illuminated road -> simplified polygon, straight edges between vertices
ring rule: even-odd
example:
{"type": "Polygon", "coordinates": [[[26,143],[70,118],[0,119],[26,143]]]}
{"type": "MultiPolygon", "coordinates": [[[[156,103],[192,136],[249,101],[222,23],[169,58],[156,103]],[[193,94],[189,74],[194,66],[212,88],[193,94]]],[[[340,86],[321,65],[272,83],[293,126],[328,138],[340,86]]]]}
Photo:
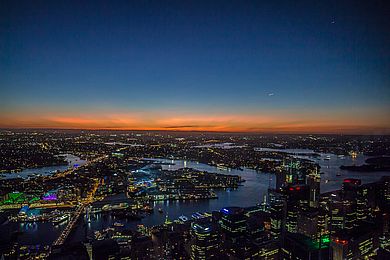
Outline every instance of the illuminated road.
{"type": "Polygon", "coordinates": [[[77,207],[65,229],[61,232],[60,236],[58,237],[56,241],[54,241],[53,246],[63,244],[75,226],[78,220],[83,213],[87,205],[93,202],[94,195],[100,184],[99,180],[95,180],[95,184],[93,188],[89,193],[87,198],[78,206],[77,207]]]}
{"type": "MultiPolygon", "coordinates": [[[[65,242],[71,231],[72,231],[81,215],[84,213],[86,206],[94,201],[94,197],[95,193],[98,188],[100,183],[100,179],[94,179],[95,183],[91,191],[89,192],[88,193],[87,198],[84,199],[81,204],[77,206],[75,211],[71,217],[66,227],[61,233],[59,237],[54,241],[53,246],[60,245],[61,245],[65,242]]],[[[60,177],[62,177],[73,172],[73,171],[77,169],[73,169],[57,174],[56,177],[62,176],[60,177]]],[[[107,156],[103,156],[93,160],[81,167],[83,167],[100,160],[101,160],[108,157],[107,156]]]]}
{"type": "Polygon", "coordinates": [[[103,155],[105,156],[101,156],[90,161],[86,161],[88,162],[82,166],[75,168],[70,169],[62,172],[57,173],[51,176],[48,176],[48,178],[52,178],[65,177],[67,175],[71,174],[75,171],[84,167],[86,167],[91,164],[101,160],[108,157],[107,155],[103,155]]]}
{"type": "Polygon", "coordinates": [[[65,229],[61,232],[60,236],[58,237],[56,241],[54,241],[53,246],[60,245],[62,245],[65,241],[75,226],[79,218],[84,211],[85,207],[85,205],[83,204],[79,206],[78,207],[73,215],[70,220],[68,224],[65,229]]]}

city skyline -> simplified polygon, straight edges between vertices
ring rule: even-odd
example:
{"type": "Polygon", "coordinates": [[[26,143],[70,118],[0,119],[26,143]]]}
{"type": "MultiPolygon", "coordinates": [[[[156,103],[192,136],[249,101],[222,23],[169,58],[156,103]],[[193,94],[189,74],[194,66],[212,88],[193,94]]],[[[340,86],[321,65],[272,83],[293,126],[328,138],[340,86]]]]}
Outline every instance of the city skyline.
{"type": "Polygon", "coordinates": [[[390,207],[390,136],[320,135],[274,135],[167,132],[62,131],[50,130],[1,130],[0,164],[0,254],[4,259],[25,258],[57,259],[76,255],[81,259],[226,259],[230,258],[239,259],[388,259],[390,254],[390,207]]]}
{"type": "Polygon", "coordinates": [[[390,1],[379,0],[369,1],[339,0],[318,1],[188,0],[98,0],[14,1],[0,1],[0,259],[77,259],[84,260],[137,259],[239,260],[254,259],[390,259],[390,1]]]}
{"type": "Polygon", "coordinates": [[[298,3],[258,3],[250,1],[224,1],[120,2],[112,4],[103,1],[78,3],[19,2],[3,2],[0,12],[1,37],[0,52],[0,97],[0,128],[51,128],[82,129],[159,130],[288,133],[390,134],[390,45],[388,7],[385,3],[356,3],[352,1],[317,3],[306,1],[298,3]]]}

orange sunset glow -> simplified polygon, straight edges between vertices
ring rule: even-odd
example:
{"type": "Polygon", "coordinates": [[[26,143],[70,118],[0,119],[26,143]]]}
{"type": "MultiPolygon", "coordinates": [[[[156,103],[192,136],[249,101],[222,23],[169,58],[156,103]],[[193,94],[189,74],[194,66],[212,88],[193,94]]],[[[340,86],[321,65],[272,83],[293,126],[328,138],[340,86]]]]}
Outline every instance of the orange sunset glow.
{"type": "Polygon", "coordinates": [[[34,113],[30,115],[10,114],[1,116],[1,127],[6,128],[23,128],[90,129],[133,130],[164,130],[187,131],[210,131],[233,132],[269,132],[292,133],[371,133],[376,134],[381,133],[388,133],[390,128],[385,114],[374,117],[352,117],[348,115],[338,115],[334,114],[330,115],[318,113],[314,115],[303,112],[293,112],[284,111],[277,113],[273,112],[253,114],[255,113],[239,114],[213,113],[206,114],[182,113],[155,113],[151,112],[125,113],[82,113],[69,115],[65,113],[57,114],[53,114],[46,112],[34,113]]]}
{"type": "Polygon", "coordinates": [[[185,260],[242,259],[390,259],[390,0],[368,1],[339,0],[333,1],[261,1],[245,0],[103,1],[3,0],[0,4],[0,259],[180,259],[185,260]]]}

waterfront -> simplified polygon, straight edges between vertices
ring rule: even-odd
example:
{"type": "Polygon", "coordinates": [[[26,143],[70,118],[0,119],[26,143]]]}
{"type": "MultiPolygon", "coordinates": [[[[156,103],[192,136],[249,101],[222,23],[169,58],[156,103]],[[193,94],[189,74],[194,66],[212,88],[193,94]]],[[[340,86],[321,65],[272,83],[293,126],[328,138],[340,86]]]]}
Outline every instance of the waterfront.
{"type": "MultiPolygon", "coordinates": [[[[206,171],[227,174],[240,175],[245,181],[238,189],[216,190],[215,191],[219,199],[201,200],[171,201],[157,201],[153,203],[154,210],[153,214],[148,215],[139,221],[130,221],[124,222],[113,217],[108,214],[99,213],[94,215],[96,219],[89,224],[84,218],[82,222],[70,236],[71,241],[80,239],[85,236],[85,232],[91,236],[94,230],[100,230],[112,226],[114,222],[118,221],[125,224],[124,228],[130,228],[134,229],[140,224],[151,226],[162,224],[168,215],[169,220],[178,219],[179,216],[184,215],[190,218],[193,212],[210,212],[214,210],[219,210],[224,207],[229,206],[238,206],[247,207],[255,205],[261,202],[269,187],[275,187],[275,179],[272,174],[264,173],[260,173],[250,169],[243,169],[243,171],[234,169],[222,169],[212,166],[194,161],[161,159],[154,159],[150,161],[156,161],[167,164],[161,164],[163,170],[176,170],[182,168],[191,168],[202,171],[206,171]],[[162,209],[163,213],[158,212],[158,208],[162,209]]],[[[124,194],[113,196],[105,200],[108,204],[111,201],[119,202],[121,198],[125,200],[124,194]]],[[[149,170],[145,166],[144,169],[149,170]]]]}
{"type": "MultiPolygon", "coordinates": [[[[189,217],[195,212],[209,212],[220,209],[227,206],[240,206],[244,207],[256,205],[261,202],[269,187],[273,188],[275,185],[275,176],[272,174],[258,172],[254,170],[245,168],[243,170],[231,169],[223,169],[194,161],[162,159],[151,159],[160,162],[163,170],[175,170],[186,167],[202,171],[206,171],[227,174],[233,174],[240,175],[245,181],[238,189],[228,190],[215,190],[219,199],[184,201],[157,201],[153,203],[154,213],[145,217],[139,221],[129,221],[119,220],[109,214],[98,213],[94,215],[90,223],[83,219],[69,237],[69,241],[76,241],[85,238],[85,234],[92,237],[94,231],[103,229],[111,226],[118,221],[123,223],[125,228],[135,229],[140,224],[151,226],[162,224],[167,217],[171,220],[176,219],[182,215],[189,217]],[[157,211],[158,207],[162,209],[163,213],[157,211]]],[[[381,172],[377,174],[346,171],[340,171],[339,165],[359,165],[363,163],[367,157],[359,154],[355,159],[347,155],[343,159],[333,154],[320,154],[320,157],[313,157],[298,155],[302,158],[313,160],[319,163],[324,174],[321,175],[321,192],[325,192],[333,190],[340,189],[343,178],[353,177],[362,179],[363,183],[373,182],[379,179],[383,175],[390,175],[390,172],[381,172]],[[324,160],[329,155],[331,160],[324,160]],[[340,172],[342,176],[335,176],[340,172]]],[[[24,232],[18,236],[18,241],[25,244],[35,243],[50,244],[66,225],[61,225],[55,226],[50,223],[42,223],[28,224],[10,223],[1,227],[2,232],[6,225],[9,234],[16,230],[24,232]]],[[[127,199],[124,193],[105,198],[104,202],[109,203],[117,203],[127,199]]],[[[152,170],[144,166],[143,170],[152,170]]]]}
{"type": "Polygon", "coordinates": [[[68,165],[62,165],[50,166],[34,168],[23,169],[22,171],[18,172],[11,173],[9,172],[0,174],[0,179],[8,179],[21,178],[25,179],[29,177],[33,177],[36,175],[44,176],[48,176],[51,175],[57,171],[61,172],[66,170],[70,168],[81,166],[85,164],[87,160],[83,160],[76,156],[71,154],[61,154],[65,159],[67,161],[68,165]]]}
{"type": "Polygon", "coordinates": [[[321,193],[323,193],[339,189],[341,188],[342,181],[346,178],[354,178],[361,179],[363,184],[378,181],[383,176],[390,176],[390,171],[365,172],[360,172],[345,170],[341,170],[340,166],[345,165],[347,166],[356,165],[356,166],[365,164],[365,160],[371,157],[361,154],[357,154],[356,157],[349,156],[340,156],[330,153],[315,153],[315,151],[308,149],[280,149],[260,148],[264,151],[286,152],[297,158],[310,160],[320,165],[321,169],[319,170],[324,174],[321,174],[321,193]],[[320,155],[315,157],[314,154],[320,155]]]}
{"type": "Polygon", "coordinates": [[[55,225],[51,222],[11,222],[7,221],[0,226],[0,241],[8,237],[15,237],[20,244],[33,245],[47,245],[52,243],[59,235],[62,230],[66,225],[66,222],[60,223],[59,225],[55,225]]]}
{"type": "Polygon", "coordinates": [[[267,194],[268,187],[275,188],[275,179],[272,174],[264,173],[260,173],[253,170],[244,168],[243,170],[231,169],[223,169],[197,162],[182,160],[155,159],[158,161],[171,164],[162,165],[162,170],[175,170],[186,167],[196,169],[196,170],[220,173],[226,174],[239,175],[245,180],[238,189],[216,190],[215,191],[219,199],[191,201],[164,201],[155,202],[154,205],[157,208],[162,207],[164,214],[154,214],[142,220],[143,224],[148,225],[154,225],[164,222],[166,212],[169,217],[175,219],[183,214],[189,218],[193,212],[199,211],[201,212],[217,210],[227,206],[239,206],[246,207],[255,205],[261,202],[263,198],[263,195],[267,194]]]}
{"type": "MultiPolygon", "coordinates": [[[[168,215],[169,220],[176,219],[182,215],[189,217],[195,212],[209,212],[229,206],[239,206],[244,207],[253,206],[262,202],[263,198],[269,187],[275,187],[275,175],[266,173],[258,172],[254,170],[245,168],[241,171],[236,169],[223,169],[194,161],[182,160],[160,159],[149,159],[152,161],[160,162],[163,170],[175,170],[186,167],[202,171],[206,171],[227,174],[235,174],[239,175],[245,180],[239,188],[234,190],[216,190],[219,199],[188,201],[156,201],[153,205],[155,209],[153,214],[147,216],[139,221],[122,222],[125,224],[124,228],[135,228],[140,224],[151,226],[162,224],[168,215]],[[158,207],[164,210],[162,214],[157,211],[158,207]]],[[[322,193],[342,188],[340,187],[344,178],[361,178],[363,183],[370,183],[378,180],[384,175],[390,176],[390,172],[381,172],[377,174],[346,171],[340,171],[339,166],[344,165],[361,165],[368,157],[360,154],[355,158],[346,155],[343,160],[336,155],[332,154],[320,154],[320,157],[299,156],[307,159],[314,160],[321,166],[321,170],[324,174],[321,175],[321,191],[322,193]],[[329,155],[331,160],[324,160],[329,155]],[[335,176],[340,172],[342,176],[335,176]]],[[[84,219],[82,226],[81,224],[71,236],[71,239],[76,239],[86,233],[91,235],[92,231],[106,228],[113,225],[113,223],[119,220],[109,215],[105,216],[100,213],[95,215],[97,219],[88,224],[84,219]]],[[[114,200],[116,204],[121,198],[125,199],[124,194],[114,196],[110,199],[106,199],[107,203],[114,200]]],[[[304,151],[311,153],[310,149],[304,151]]]]}

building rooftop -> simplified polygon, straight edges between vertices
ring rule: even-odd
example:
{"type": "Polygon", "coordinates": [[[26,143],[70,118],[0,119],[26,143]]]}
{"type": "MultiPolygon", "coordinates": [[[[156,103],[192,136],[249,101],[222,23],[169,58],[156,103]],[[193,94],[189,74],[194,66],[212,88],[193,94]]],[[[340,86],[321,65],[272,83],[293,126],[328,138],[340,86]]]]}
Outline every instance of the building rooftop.
{"type": "Polygon", "coordinates": [[[240,207],[224,207],[226,208],[222,208],[221,211],[223,214],[227,214],[232,215],[240,214],[244,213],[244,209],[240,207]]]}

